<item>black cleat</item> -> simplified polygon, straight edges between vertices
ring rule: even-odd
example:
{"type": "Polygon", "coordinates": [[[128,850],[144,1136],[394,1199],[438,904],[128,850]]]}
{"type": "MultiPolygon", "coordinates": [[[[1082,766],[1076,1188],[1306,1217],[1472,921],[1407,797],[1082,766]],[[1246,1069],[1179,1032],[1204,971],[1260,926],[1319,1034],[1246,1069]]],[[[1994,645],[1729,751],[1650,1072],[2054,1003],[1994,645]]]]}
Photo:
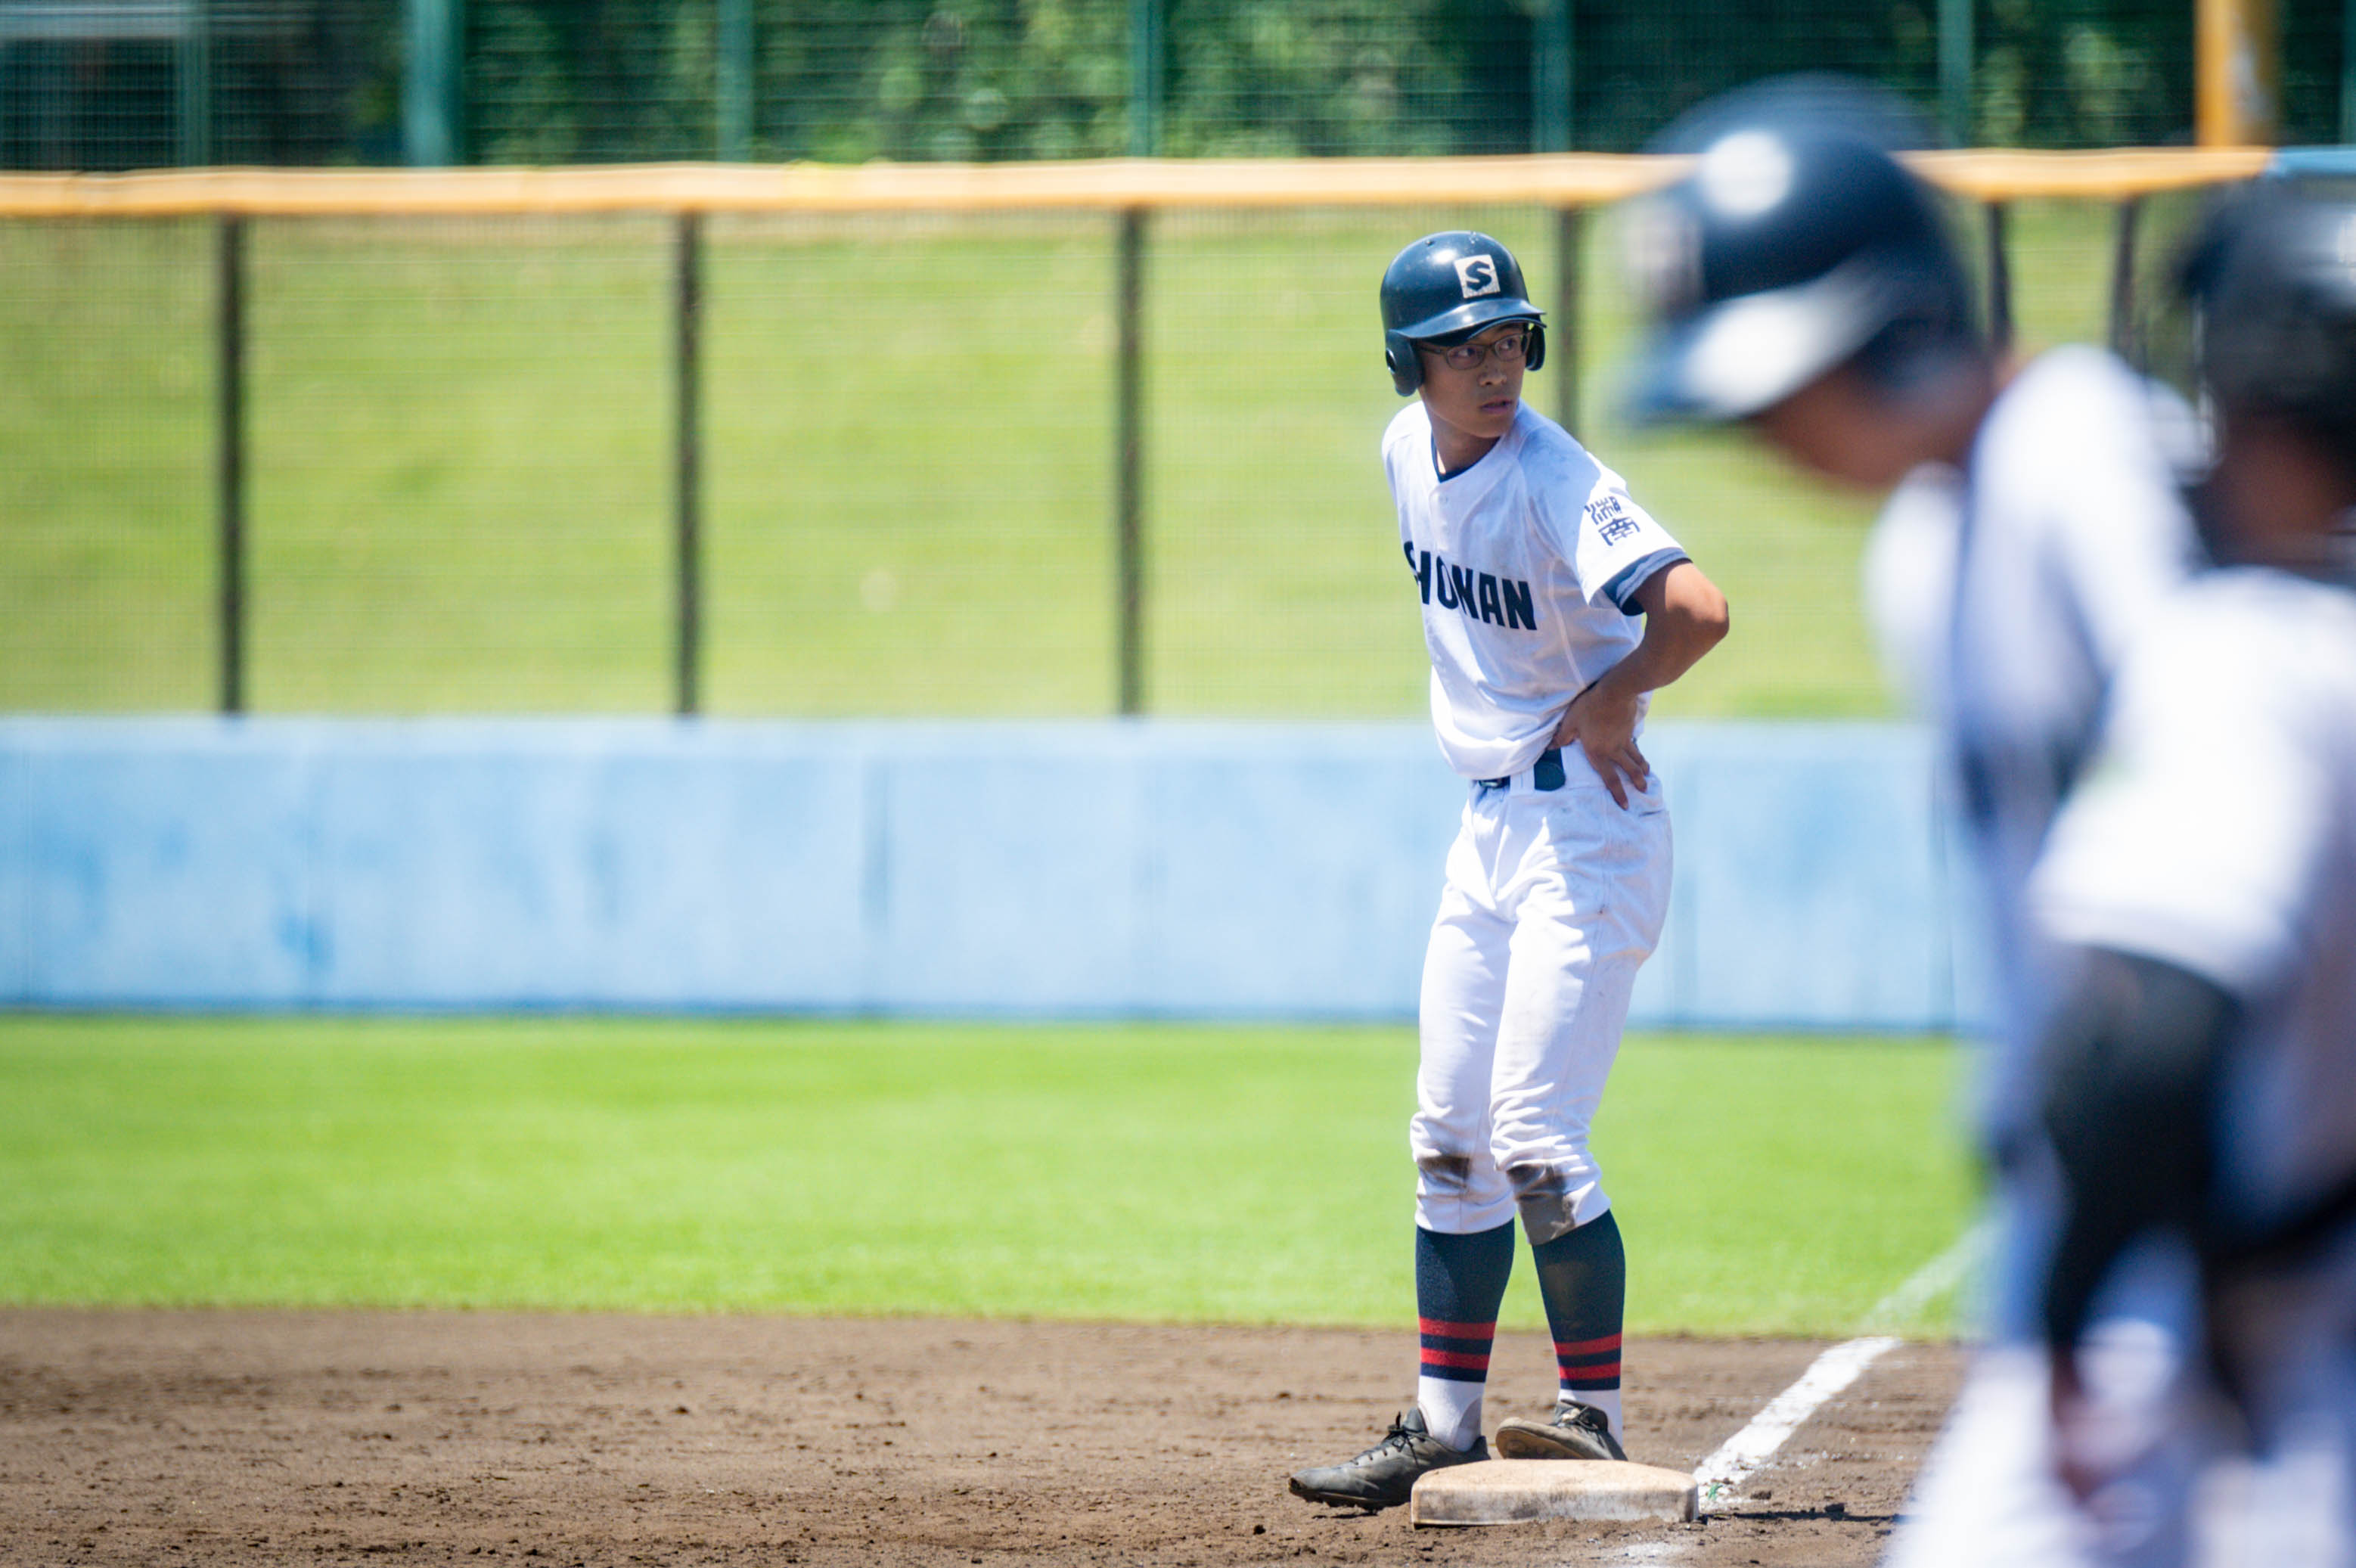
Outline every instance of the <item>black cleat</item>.
{"type": "Polygon", "coordinates": [[[1502,1458],[1517,1459],[1626,1460],[1624,1449],[1611,1434],[1608,1419],[1601,1409],[1568,1399],[1559,1402],[1551,1420],[1544,1423],[1516,1417],[1499,1423],[1495,1448],[1502,1458]]]}
{"type": "Polygon", "coordinates": [[[1290,1477],[1290,1489],[1303,1499],[1343,1507],[1355,1506],[1372,1511],[1408,1503],[1417,1478],[1432,1470],[1487,1459],[1486,1444],[1477,1436],[1470,1449],[1459,1452],[1430,1435],[1419,1408],[1395,1420],[1383,1441],[1344,1463],[1304,1470],[1290,1477]]]}

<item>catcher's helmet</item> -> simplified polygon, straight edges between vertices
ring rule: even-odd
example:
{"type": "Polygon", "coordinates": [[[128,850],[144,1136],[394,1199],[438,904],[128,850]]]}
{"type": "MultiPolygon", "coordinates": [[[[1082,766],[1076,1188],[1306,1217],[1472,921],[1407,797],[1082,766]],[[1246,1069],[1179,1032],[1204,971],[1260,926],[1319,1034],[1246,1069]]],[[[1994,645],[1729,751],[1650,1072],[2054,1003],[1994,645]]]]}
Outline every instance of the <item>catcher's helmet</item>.
{"type": "Polygon", "coordinates": [[[1796,87],[1775,92],[1752,92],[1705,108],[1672,137],[1697,146],[1697,160],[1685,178],[1641,202],[1631,219],[1630,259],[1655,320],[1654,338],[1639,364],[1632,403],[1638,418],[1738,419],[1767,408],[1832,369],[1855,360],[1884,384],[1897,389],[1977,347],[1970,285],[1944,228],[1937,198],[1889,151],[1895,117],[1869,119],[1863,90],[1837,101],[1815,102],[1796,87]]]}
{"type": "Polygon", "coordinates": [[[2356,201],[2316,199],[2286,181],[2267,180],[2226,201],[2214,211],[2180,267],[2180,290],[2201,316],[2201,378],[2221,404],[2281,414],[2309,431],[2356,467],[2356,201]]]}
{"type": "Polygon", "coordinates": [[[1413,393],[1423,379],[1417,342],[1457,342],[1501,321],[1528,321],[1533,328],[1526,362],[1529,370],[1540,369],[1544,359],[1543,315],[1528,299],[1521,270],[1509,250],[1494,238],[1475,231],[1453,231],[1426,236],[1403,249],[1387,266],[1379,290],[1387,363],[1399,395],[1413,393]]]}

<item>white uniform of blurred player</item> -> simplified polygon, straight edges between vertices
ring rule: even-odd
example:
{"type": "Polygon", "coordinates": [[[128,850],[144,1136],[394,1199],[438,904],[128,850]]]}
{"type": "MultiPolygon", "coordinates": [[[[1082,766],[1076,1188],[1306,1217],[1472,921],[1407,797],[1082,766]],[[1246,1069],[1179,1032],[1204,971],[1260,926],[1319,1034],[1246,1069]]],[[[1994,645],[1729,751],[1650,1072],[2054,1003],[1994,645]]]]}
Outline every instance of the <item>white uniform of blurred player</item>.
{"type": "MultiPolygon", "coordinates": [[[[2192,424],[2179,403],[2095,349],[2056,349],[2010,375],[1973,329],[1969,287],[1932,196],[1884,150],[1888,140],[1845,105],[1750,92],[1699,112],[1681,150],[1699,153],[1694,172],[1639,214],[1635,244],[1661,322],[1639,391],[1639,406],[1662,416],[1742,421],[1802,465],[1846,484],[1883,490],[1906,479],[1868,555],[1868,571],[1890,601],[1872,606],[1886,650],[1943,728],[1983,902],[1996,1015],[1976,1097],[1985,1144],[2000,1174],[1990,1338],[1916,1496],[1917,1526],[1902,1531],[1892,1559],[1914,1568],[1999,1561],[2072,1564],[2097,1546],[2048,1463],[2044,1365],[2031,1311],[2053,1225],[2052,1176],[2024,1097],[2047,992],[2041,950],[2021,921],[2021,891],[2055,810],[2083,762],[2109,675],[2136,632],[2181,579],[2193,550],[2180,489],[2192,424]]],[[[2180,1333],[2188,1286],[2163,1270],[2144,1293],[2180,1333]]]]}
{"type": "Polygon", "coordinates": [[[2090,1307],[2137,1244],[2166,1236],[2200,1255],[2210,1356],[2175,1390],[2181,1427],[2199,1445],[2203,1481],[2139,1498],[2166,1521],[2190,1521],[2201,1562],[2295,1568],[2356,1562],[2356,205],[2307,200],[2278,187],[2243,199],[2214,216],[2187,271],[2188,293],[2203,312],[2204,376],[2222,432],[2217,467],[2204,485],[2203,525],[2225,566],[2173,598],[2120,672],[2100,752],[2055,827],[2031,886],[2033,908],[2062,960],[2063,999],[2050,1019],[2036,1082],[2043,1123],[2065,1178],[2060,1232],[2041,1294],[2041,1329],[2055,1349],[2062,1460],[2074,1483],[2097,1501],[2121,1481],[2117,1436],[2074,1386],[2090,1307]]]}
{"type": "MultiPolygon", "coordinates": [[[[2201,978],[2237,1003],[2242,1020],[2216,1087],[2222,1115],[2214,1200],[2233,1230],[2265,1233],[2346,1179],[2356,1162],[2356,581],[2330,585],[2251,567],[2210,575],[2169,607],[2122,676],[2104,751],[2057,826],[2034,886],[2036,907],[2052,933],[2073,946],[2147,958],[2201,978]]],[[[2216,1498],[2212,1533],[2229,1559],[2268,1566],[2348,1560],[2356,1485],[2346,1462],[2356,1451],[2356,1215],[2342,1215],[2336,1230],[2279,1264],[2232,1273],[2212,1298],[2213,1335],[2232,1363],[2258,1455],[2227,1481],[2244,1495],[2216,1498]]],[[[2138,1501],[2173,1513],[2182,1498],[2160,1493],[2138,1501]]],[[[2115,1437],[2090,1434],[2096,1466],[2115,1437]]]]}
{"type": "MultiPolygon", "coordinates": [[[[1940,638],[1935,692],[1979,879],[1996,1015],[1975,1090],[1976,1124],[1997,1168],[1996,1247],[1985,1305],[1987,1343],[1923,1474],[1890,1562],[1898,1568],[2001,1562],[2173,1561],[2183,1542],[2140,1534],[2125,1512],[2106,1536],[2092,1530],[2055,1487],[2044,1433],[2048,1382],[2035,1312],[2055,1222],[2054,1169],[2033,1123],[2033,1056],[2052,999],[2051,950],[2025,914],[2026,884],[2056,812],[2084,764],[2110,680],[2129,647],[2179,586],[2196,552],[2181,489],[2198,456],[2197,431],[2181,402],[2102,351],[2074,347],[2050,351],[2020,369],[1991,403],[1963,472],[1948,612],[1931,627],[1940,638]]],[[[2152,1387],[2172,1376],[2177,1348],[2197,1329],[2183,1262],[2155,1253],[2138,1281],[2120,1280],[2108,1301],[2104,1378],[2123,1401],[2146,1402],[2152,1387]]]]}

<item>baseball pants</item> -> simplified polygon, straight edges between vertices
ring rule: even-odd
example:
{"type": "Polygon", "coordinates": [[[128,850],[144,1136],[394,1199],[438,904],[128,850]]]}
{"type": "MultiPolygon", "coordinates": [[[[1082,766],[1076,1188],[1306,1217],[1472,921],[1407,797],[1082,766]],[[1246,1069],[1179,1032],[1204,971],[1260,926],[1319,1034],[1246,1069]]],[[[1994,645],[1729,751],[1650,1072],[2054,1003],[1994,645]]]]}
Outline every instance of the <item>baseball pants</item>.
{"type": "Polygon", "coordinates": [[[2051,1428],[2049,1358],[2035,1336],[2042,1281],[2059,1218],[2058,1174],[2040,1162],[2008,1172],[1996,1194],[1999,1241],[1990,1289],[1991,1342],[1976,1353],[1954,1406],[1913,1486],[1905,1514],[1884,1559],[1885,1568],[2179,1568],[2200,1560],[2185,1509],[2200,1459],[2197,1423],[2191,1420],[2185,1355],[2199,1337],[2190,1261],[2177,1251],[2151,1246],[2130,1252],[2104,1293],[2080,1356],[2082,1375],[2098,1412],[2105,1449],[2121,1455],[2115,1479],[2084,1507],[2072,1500],[2059,1477],[2051,1428]]]}
{"type": "Polygon", "coordinates": [[[1590,1128],[1619,1047],[1636,972],[1657,943],[1666,912],[1672,858],[1670,826],[1656,778],[1622,810],[1582,761],[1565,754],[1569,778],[1555,789],[1539,789],[1529,773],[1474,787],[1447,860],[1445,884],[1428,949],[1420,1000],[1421,1052],[1410,1144],[1419,1171],[1417,1224],[1436,1233],[1464,1234],[1492,1230],[1520,1213],[1532,1244],[1546,1244],[1610,1208],[1590,1145],[1590,1128]]]}

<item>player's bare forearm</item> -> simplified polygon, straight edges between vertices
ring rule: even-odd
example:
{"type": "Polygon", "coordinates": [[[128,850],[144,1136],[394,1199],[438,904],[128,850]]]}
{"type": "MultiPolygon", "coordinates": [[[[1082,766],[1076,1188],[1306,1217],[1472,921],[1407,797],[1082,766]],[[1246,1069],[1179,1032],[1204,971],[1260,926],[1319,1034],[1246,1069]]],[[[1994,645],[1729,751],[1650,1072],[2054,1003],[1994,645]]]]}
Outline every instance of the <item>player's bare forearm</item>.
{"type": "Polygon", "coordinates": [[[1676,563],[1655,574],[1637,588],[1633,598],[1645,616],[1645,627],[1639,647],[1599,681],[1624,687],[1630,697],[1673,683],[1726,637],[1730,623],[1725,596],[1689,561],[1676,563]]]}
{"type": "Polygon", "coordinates": [[[1554,733],[1556,746],[1578,744],[1621,807],[1625,808],[1629,788],[1642,789],[1650,768],[1633,739],[1643,694],[1677,680],[1724,638],[1730,626],[1726,598],[1691,562],[1679,562],[1654,575],[1634,592],[1635,603],[1645,614],[1645,628],[1639,647],[1574,698],[1554,733]]]}

